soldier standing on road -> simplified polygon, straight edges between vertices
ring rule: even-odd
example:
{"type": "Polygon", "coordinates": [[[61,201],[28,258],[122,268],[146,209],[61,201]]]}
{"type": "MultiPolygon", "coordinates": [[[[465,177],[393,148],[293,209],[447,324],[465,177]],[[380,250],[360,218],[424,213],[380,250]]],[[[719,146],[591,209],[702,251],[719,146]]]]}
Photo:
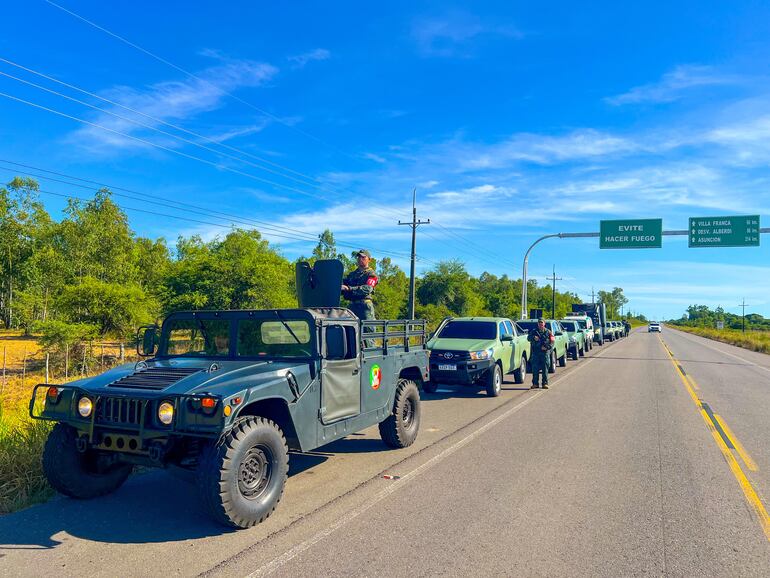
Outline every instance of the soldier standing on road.
{"type": "Polygon", "coordinates": [[[551,360],[550,358],[554,340],[554,336],[550,330],[546,328],[544,319],[540,318],[538,321],[537,328],[529,332],[527,338],[531,345],[532,384],[531,389],[541,387],[548,390],[548,370],[551,360]],[[542,386],[539,385],[539,379],[542,371],[542,386]]]}
{"type": "Polygon", "coordinates": [[[624,326],[625,336],[627,336],[630,334],[631,326],[627,319],[623,321],[624,326]]]}
{"type": "Polygon", "coordinates": [[[350,301],[349,309],[358,317],[363,320],[375,320],[375,314],[373,300],[373,294],[378,281],[376,274],[369,266],[371,256],[369,251],[362,249],[357,252],[357,268],[345,276],[341,288],[343,296],[350,301]]]}

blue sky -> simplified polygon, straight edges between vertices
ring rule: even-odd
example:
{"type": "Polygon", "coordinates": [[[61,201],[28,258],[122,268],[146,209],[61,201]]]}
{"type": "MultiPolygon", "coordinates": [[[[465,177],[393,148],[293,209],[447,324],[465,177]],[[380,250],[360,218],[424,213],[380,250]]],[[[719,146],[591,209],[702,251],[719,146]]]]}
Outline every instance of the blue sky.
{"type": "MultiPolygon", "coordinates": [[[[486,271],[519,277],[524,250],[536,237],[547,233],[597,231],[599,219],[660,217],[666,229],[686,229],[688,216],[761,214],[763,226],[770,227],[770,4],[759,2],[649,2],[632,7],[616,2],[530,4],[505,2],[391,2],[386,6],[357,2],[245,2],[211,3],[122,1],[92,2],[29,0],[6,7],[4,33],[0,39],[0,92],[27,103],[0,96],[0,158],[128,189],[135,198],[115,197],[121,205],[187,218],[182,220],[128,210],[132,225],[139,234],[174,241],[179,234],[223,235],[233,215],[269,224],[261,229],[289,257],[310,253],[315,235],[328,226],[341,242],[370,247],[375,254],[397,253],[395,260],[408,270],[409,230],[394,223],[410,217],[411,189],[417,187],[420,216],[433,222],[419,231],[420,272],[442,259],[460,258],[474,275],[486,271]],[[64,94],[79,103],[5,75],[64,94]]],[[[770,235],[756,249],[688,249],[686,238],[667,237],[659,250],[600,251],[597,239],[545,241],[530,256],[530,274],[544,284],[554,264],[562,286],[588,297],[592,288],[624,287],[632,308],[657,318],[679,316],[690,303],[721,305],[734,313],[744,297],[752,310],[770,316],[770,235]]],[[[89,196],[90,190],[40,179],[44,191],[89,196]]],[[[65,199],[44,193],[45,205],[57,215],[65,199]]],[[[2,180],[25,172],[0,162],[2,180]]]]}

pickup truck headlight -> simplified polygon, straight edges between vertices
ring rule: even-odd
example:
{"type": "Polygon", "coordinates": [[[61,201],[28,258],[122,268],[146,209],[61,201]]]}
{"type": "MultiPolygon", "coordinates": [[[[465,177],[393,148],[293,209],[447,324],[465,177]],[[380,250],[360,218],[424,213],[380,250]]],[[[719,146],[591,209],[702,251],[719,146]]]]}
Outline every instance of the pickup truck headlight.
{"type": "Polygon", "coordinates": [[[484,360],[489,359],[493,357],[493,350],[494,349],[490,348],[485,350],[480,351],[470,352],[470,360],[484,360]]]}

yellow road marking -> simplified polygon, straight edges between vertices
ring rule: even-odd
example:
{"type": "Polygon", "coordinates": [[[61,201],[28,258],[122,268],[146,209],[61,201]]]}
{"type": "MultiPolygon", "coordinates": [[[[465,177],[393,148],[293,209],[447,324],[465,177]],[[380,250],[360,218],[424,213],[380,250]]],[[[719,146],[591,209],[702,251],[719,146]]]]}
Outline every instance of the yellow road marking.
{"type": "Polygon", "coordinates": [[[691,376],[687,375],[687,377],[691,385],[696,391],[700,389],[698,385],[691,376]]]}
{"type": "Polygon", "coordinates": [[[757,471],[758,467],[754,461],[739,441],[735,435],[721,417],[720,415],[714,413],[714,416],[723,430],[748,469],[752,471],[757,471]]]}
{"type": "MultiPolygon", "coordinates": [[[[703,408],[701,401],[690,384],[690,380],[682,372],[677,361],[661,337],[659,336],[661,342],[669,353],[673,365],[682,382],[696,405],[706,425],[728,464],[732,473],[738,482],[748,502],[754,510],[767,540],[770,541],[770,517],[756,491],[742,469],[740,465],[716,428],[707,413],[703,408]]],[[[742,447],[723,421],[717,415],[714,415],[745,463],[747,459],[741,454],[742,447]],[[741,450],[738,450],[739,445],[741,450]]],[[[751,464],[756,465],[746,453],[751,464]]]]}

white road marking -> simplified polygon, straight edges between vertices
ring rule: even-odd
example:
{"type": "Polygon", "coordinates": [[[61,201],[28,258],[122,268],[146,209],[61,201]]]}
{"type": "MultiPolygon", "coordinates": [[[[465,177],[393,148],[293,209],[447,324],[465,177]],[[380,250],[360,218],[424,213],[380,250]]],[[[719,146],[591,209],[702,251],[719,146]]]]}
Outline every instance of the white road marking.
{"type": "MultiPolygon", "coordinates": [[[[365,502],[323,530],[247,575],[245,578],[255,578],[268,575],[277,570],[296,557],[309,549],[348,523],[366,512],[381,501],[398,490],[410,480],[414,479],[466,445],[482,434],[545,393],[542,389],[487,423],[405,475],[365,502]]],[[[554,381],[558,383],[579,371],[604,353],[606,350],[592,357],[564,377],[554,381]]]]}

